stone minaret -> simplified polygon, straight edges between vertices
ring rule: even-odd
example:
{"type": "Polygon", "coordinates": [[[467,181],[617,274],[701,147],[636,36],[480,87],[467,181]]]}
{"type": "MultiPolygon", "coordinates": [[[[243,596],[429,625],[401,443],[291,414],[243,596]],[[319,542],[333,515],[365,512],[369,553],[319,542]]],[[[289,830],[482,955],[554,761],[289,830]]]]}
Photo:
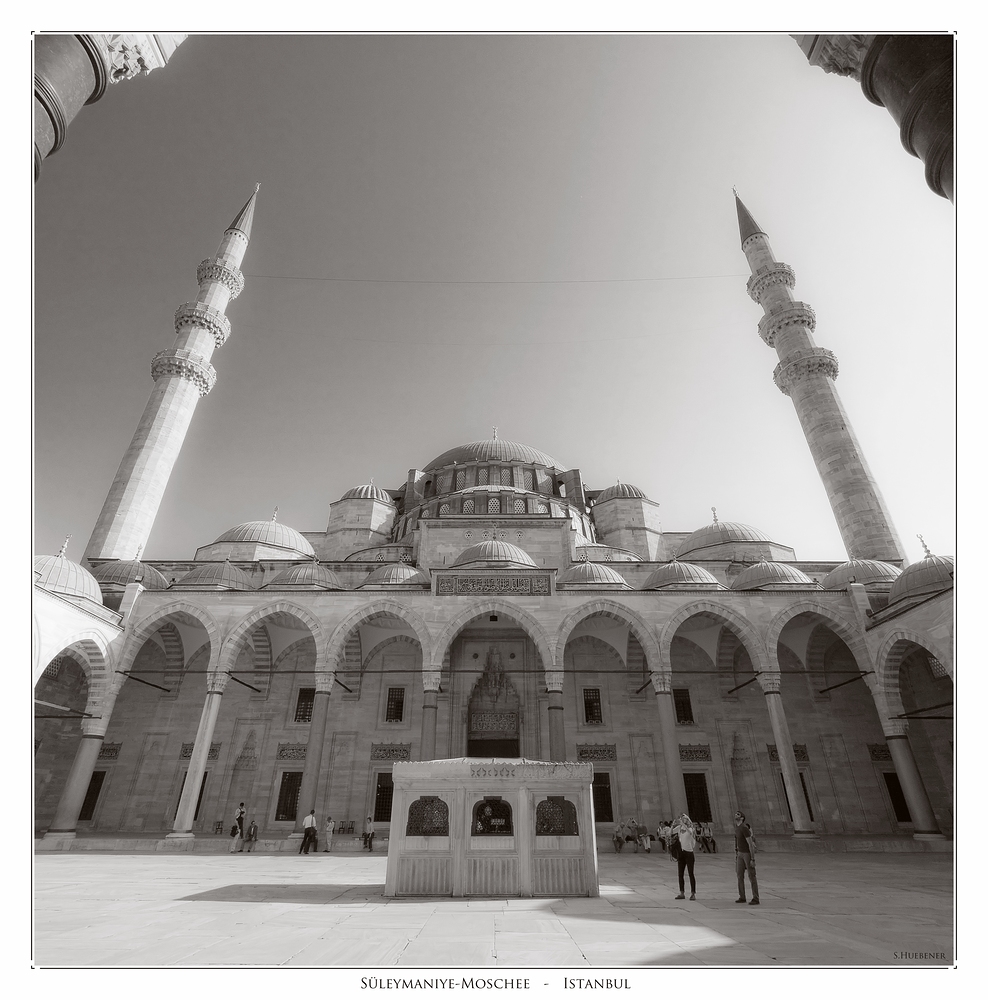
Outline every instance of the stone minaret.
{"type": "Polygon", "coordinates": [[[151,363],[151,376],[155,384],[136,432],[113,481],[85,553],[87,560],[135,558],[135,553],[146,544],[166,486],[178,456],[199,399],[211,391],[217,376],[209,360],[214,350],[224,344],[232,331],[224,309],[243,289],[244,279],[239,268],[248,245],[258,188],[223,235],[216,257],[204,260],[197,268],[199,291],[195,301],[182,305],[175,313],[176,342],[173,348],[157,353],[151,363]]]}
{"type": "Polygon", "coordinates": [[[795,276],[791,267],[776,260],[766,234],[759,227],[735,192],[742,248],[752,273],[746,288],[751,298],[763,307],[765,315],[759,323],[759,334],[768,346],[776,349],[780,360],[774,372],[775,385],[792,400],[829,499],[849,557],[904,564],[903,550],[882,495],[863,455],[833,382],[838,374],[838,358],[830,351],[816,346],[811,335],[817,321],[810,305],[793,299],[795,276]]]}

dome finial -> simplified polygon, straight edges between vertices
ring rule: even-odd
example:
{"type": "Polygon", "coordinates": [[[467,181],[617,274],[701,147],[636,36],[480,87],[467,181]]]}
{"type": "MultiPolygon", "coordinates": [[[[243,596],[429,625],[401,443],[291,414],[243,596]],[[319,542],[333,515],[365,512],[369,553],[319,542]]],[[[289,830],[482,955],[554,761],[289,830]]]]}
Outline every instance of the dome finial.
{"type": "Polygon", "coordinates": [[[924,549],[925,554],[927,558],[931,558],[933,554],[926,543],[922,534],[917,534],[916,536],[920,541],[924,549]]]}
{"type": "Polygon", "coordinates": [[[497,440],[497,436],[498,428],[495,424],[492,429],[493,429],[493,440],[497,440]]]}
{"type": "Polygon", "coordinates": [[[617,477],[616,481],[616,485],[621,485],[621,481],[619,477],[617,477]]]}
{"type": "Polygon", "coordinates": [[[717,515],[716,507],[710,507],[713,515],[713,523],[715,524],[719,523],[717,515]]]}
{"type": "Polygon", "coordinates": [[[144,547],[143,543],[138,546],[135,555],[135,561],[139,561],[144,547]]]}
{"type": "Polygon", "coordinates": [[[72,535],[71,533],[65,536],[65,538],[57,555],[60,558],[64,558],[66,552],[68,541],[71,539],[72,535]]]}
{"type": "Polygon", "coordinates": [[[279,506],[275,506],[270,519],[272,522],[276,522],[278,516],[279,510],[279,506]]]}
{"type": "Polygon", "coordinates": [[[369,481],[369,485],[374,486],[374,477],[372,476],[369,481]]]}

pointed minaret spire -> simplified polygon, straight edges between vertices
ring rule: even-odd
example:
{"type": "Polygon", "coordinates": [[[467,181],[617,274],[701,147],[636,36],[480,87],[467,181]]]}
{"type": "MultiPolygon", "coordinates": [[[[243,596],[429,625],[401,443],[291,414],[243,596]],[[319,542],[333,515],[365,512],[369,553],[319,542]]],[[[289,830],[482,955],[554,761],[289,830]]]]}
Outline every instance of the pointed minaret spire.
{"type": "Polygon", "coordinates": [[[244,280],[240,267],[247,249],[258,187],[223,236],[215,256],[202,261],[197,268],[198,293],[194,301],[183,304],[175,313],[175,340],[173,348],[161,351],[151,360],[151,377],[155,384],[137,429],[117,471],[85,553],[86,559],[124,559],[147,542],[166,486],[182,446],[199,399],[210,392],[217,378],[210,359],[214,351],[225,343],[232,330],[225,312],[230,301],[242,292],[244,280]]]}
{"type": "Polygon", "coordinates": [[[812,455],[824,485],[850,559],[871,559],[903,565],[905,561],[902,547],[883,498],[864,457],[834,384],[838,371],[838,361],[833,352],[817,346],[812,338],[817,316],[808,304],[794,299],[795,275],[791,266],[776,260],[767,235],[759,228],[735,192],[742,245],[752,275],[747,284],[748,295],[763,308],[764,315],[757,327],[764,342],[778,353],[779,361],[773,376],[778,389],[791,398],[812,455]]]}

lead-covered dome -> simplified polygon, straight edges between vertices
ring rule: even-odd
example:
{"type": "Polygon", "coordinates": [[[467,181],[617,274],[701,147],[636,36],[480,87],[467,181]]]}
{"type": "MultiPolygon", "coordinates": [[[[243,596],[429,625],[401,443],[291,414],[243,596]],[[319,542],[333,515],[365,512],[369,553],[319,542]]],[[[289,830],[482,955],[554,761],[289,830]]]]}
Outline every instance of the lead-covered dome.
{"type": "Polygon", "coordinates": [[[224,590],[246,591],[255,589],[248,575],[228,561],[220,563],[209,563],[197,567],[175,583],[171,584],[171,589],[224,590]]]}
{"type": "Polygon", "coordinates": [[[952,557],[928,555],[924,559],[912,564],[902,571],[893,584],[889,593],[889,604],[907,598],[915,598],[935,595],[953,587],[954,573],[954,561],[952,557]]]}
{"type": "Polygon", "coordinates": [[[102,587],[113,586],[125,587],[136,580],[147,590],[161,591],[168,589],[168,580],[157,569],[138,560],[114,560],[102,564],[93,571],[93,576],[102,587]]]}
{"type": "Polygon", "coordinates": [[[246,522],[235,526],[222,534],[213,544],[226,543],[251,543],[273,547],[310,556],[315,555],[311,545],[300,532],[273,519],[246,522]]]}
{"type": "Polygon", "coordinates": [[[88,600],[98,605],[103,605],[102,595],[98,582],[90,572],[80,565],[68,559],[61,553],[57,555],[40,555],[34,557],[33,565],[36,585],[49,592],[71,598],[88,600]]]}
{"type": "Polygon", "coordinates": [[[690,563],[675,560],[656,569],[648,578],[642,588],[644,590],[685,589],[709,589],[725,590],[714,575],[704,568],[690,563]]]}
{"type": "Polygon", "coordinates": [[[422,571],[404,562],[385,564],[375,569],[363,582],[357,589],[367,589],[379,587],[408,586],[428,586],[430,582],[428,576],[422,571]]]}
{"type": "Polygon", "coordinates": [[[888,590],[900,575],[902,571],[887,563],[876,560],[852,559],[834,568],[823,579],[820,584],[823,590],[845,590],[851,582],[864,585],[867,589],[888,590]]]}
{"type": "Polygon", "coordinates": [[[539,466],[561,470],[565,468],[553,458],[538,450],[525,445],[497,438],[474,442],[458,446],[449,450],[427,464],[423,471],[439,470],[455,464],[459,465],[476,462],[497,462],[539,466]]]}
{"type": "Polygon", "coordinates": [[[731,590],[801,589],[818,589],[819,585],[797,568],[783,563],[763,561],[751,566],[741,572],[731,586],[731,590]]]}
{"type": "Polygon", "coordinates": [[[352,488],[346,491],[340,499],[342,500],[359,499],[369,499],[394,504],[394,499],[384,490],[372,484],[367,484],[352,488]]]}
{"type": "Polygon", "coordinates": [[[638,488],[630,484],[622,483],[618,483],[603,490],[596,498],[595,503],[600,504],[615,499],[648,499],[645,493],[638,488]]]}
{"type": "Polygon", "coordinates": [[[771,542],[770,538],[758,529],[742,523],[715,521],[696,530],[687,538],[679,549],[678,556],[720,545],[734,543],[761,542],[771,542]]]}
{"type": "Polygon", "coordinates": [[[337,574],[313,560],[306,563],[290,567],[280,572],[261,589],[337,590],[341,591],[346,589],[337,574]]]}
{"type": "Polygon", "coordinates": [[[582,561],[574,564],[557,578],[557,585],[565,587],[576,587],[618,589],[628,590],[632,589],[625,579],[619,572],[604,564],[587,561],[582,561]]]}
{"type": "Polygon", "coordinates": [[[525,568],[536,568],[536,564],[529,554],[515,545],[499,540],[492,539],[470,546],[462,551],[454,562],[453,566],[465,566],[472,563],[492,563],[508,567],[525,568]]]}

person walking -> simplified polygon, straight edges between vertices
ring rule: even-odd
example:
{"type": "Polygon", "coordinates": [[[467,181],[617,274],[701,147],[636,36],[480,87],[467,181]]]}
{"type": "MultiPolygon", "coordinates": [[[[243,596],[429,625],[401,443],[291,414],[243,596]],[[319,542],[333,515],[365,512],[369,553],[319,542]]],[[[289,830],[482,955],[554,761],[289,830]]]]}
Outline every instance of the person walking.
{"type": "Polygon", "coordinates": [[[253,851],[257,841],[258,828],[255,820],[252,820],[246,832],[245,840],[246,852],[249,853],[253,851]]]}
{"type": "Polygon", "coordinates": [[[331,852],[332,838],[335,832],[336,824],[330,816],[327,816],[325,823],[325,845],[322,852],[327,853],[331,852]]]}
{"type": "Polygon", "coordinates": [[[683,812],[674,823],[672,827],[673,834],[678,835],[680,849],[677,861],[679,888],[679,894],[674,898],[685,899],[684,872],[688,870],[691,890],[690,900],[695,900],[696,884],[694,871],[696,838],[694,825],[687,813],[683,812]]]}
{"type": "Polygon", "coordinates": [[[239,834],[238,838],[240,842],[239,851],[242,852],[244,848],[244,827],[246,811],[244,802],[241,802],[235,813],[235,821],[238,827],[239,834]]]}
{"type": "Polygon", "coordinates": [[[752,896],[749,905],[759,905],[759,892],[757,882],[754,855],[755,848],[753,835],[750,827],[746,822],[745,814],[739,810],[735,814],[735,846],[736,868],[739,895],[736,903],[746,903],[744,876],[746,870],[750,883],[752,896]]]}
{"type": "Polygon", "coordinates": [[[366,819],[364,826],[363,836],[366,847],[369,852],[373,851],[374,825],[371,815],[369,815],[366,819]]]}
{"type": "Polygon", "coordinates": [[[298,853],[308,855],[310,846],[312,846],[316,838],[316,822],[315,809],[312,809],[309,815],[304,818],[302,823],[303,831],[303,839],[298,853]]]}

